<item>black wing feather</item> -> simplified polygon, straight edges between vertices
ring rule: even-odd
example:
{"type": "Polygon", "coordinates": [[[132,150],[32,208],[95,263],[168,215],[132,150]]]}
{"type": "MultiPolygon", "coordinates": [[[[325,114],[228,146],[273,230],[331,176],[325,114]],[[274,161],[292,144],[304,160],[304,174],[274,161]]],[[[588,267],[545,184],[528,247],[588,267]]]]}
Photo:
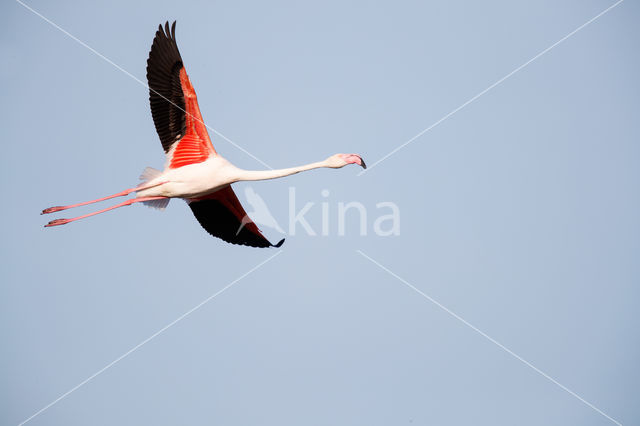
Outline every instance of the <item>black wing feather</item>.
{"type": "Polygon", "coordinates": [[[179,77],[180,71],[184,66],[176,43],[175,32],[176,21],[174,21],[170,29],[167,21],[164,30],[160,24],[153,41],[147,64],[147,78],[149,87],[151,112],[155,126],[165,152],[168,152],[172,144],[178,140],[184,135],[186,130],[185,109],[185,102],[179,77]]]}
{"type": "Polygon", "coordinates": [[[268,247],[279,247],[284,243],[284,238],[274,246],[263,236],[252,232],[245,226],[238,232],[241,225],[241,221],[217,199],[207,199],[203,200],[190,202],[189,205],[194,215],[200,224],[208,233],[229,243],[263,248],[268,247]]]}

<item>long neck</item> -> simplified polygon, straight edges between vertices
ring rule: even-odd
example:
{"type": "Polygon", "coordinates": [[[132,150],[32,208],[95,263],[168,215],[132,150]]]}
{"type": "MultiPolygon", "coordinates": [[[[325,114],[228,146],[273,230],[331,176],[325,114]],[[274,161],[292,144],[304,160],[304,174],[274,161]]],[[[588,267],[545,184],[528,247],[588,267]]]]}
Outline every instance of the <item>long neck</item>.
{"type": "Polygon", "coordinates": [[[244,170],[239,170],[238,181],[252,181],[274,179],[292,175],[301,172],[318,168],[329,167],[326,160],[324,161],[316,162],[301,166],[289,168],[273,170],[256,171],[244,170]]]}

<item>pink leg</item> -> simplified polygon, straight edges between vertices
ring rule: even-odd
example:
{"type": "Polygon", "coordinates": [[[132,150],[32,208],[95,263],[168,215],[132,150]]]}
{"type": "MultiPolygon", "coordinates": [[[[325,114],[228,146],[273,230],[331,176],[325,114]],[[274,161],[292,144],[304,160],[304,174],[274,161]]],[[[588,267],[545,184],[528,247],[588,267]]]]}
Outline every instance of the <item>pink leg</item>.
{"type": "MultiPolygon", "coordinates": [[[[49,227],[67,224],[67,223],[88,217],[92,216],[112,210],[121,207],[130,205],[134,203],[161,199],[165,199],[166,197],[156,196],[158,197],[149,197],[133,198],[113,206],[91,213],[69,219],[56,219],[49,222],[45,227],[49,227]]],[[[106,198],[112,198],[111,196],[106,198]]]]}
{"type": "Polygon", "coordinates": [[[151,185],[145,186],[141,186],[134,188],[130,188],[115,194],[105,197],[85,202],[64,206],[57,206],[44,209],[40,214],[46,214],[53,213],[58,211],[65,210],[70,208],[82,206],[118,197],[123,196],[129,195],[131,193],[161,185],[167,182],[162,182],[151,185]]]}

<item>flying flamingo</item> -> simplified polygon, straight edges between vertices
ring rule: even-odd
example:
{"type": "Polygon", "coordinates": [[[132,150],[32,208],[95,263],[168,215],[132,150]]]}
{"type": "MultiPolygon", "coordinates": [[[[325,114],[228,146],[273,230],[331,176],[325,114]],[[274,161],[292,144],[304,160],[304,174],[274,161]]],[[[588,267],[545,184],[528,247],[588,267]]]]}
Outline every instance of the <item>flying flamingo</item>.
{"type": "Polygon", "coordinates": [[[362,158],[355,154],[336,154],[324,160],[297,167],[275,170],[251,171],[238,168],[218,154],[212,144],[201,116],[195,92],[184,67],[176,42],[174,21],[170,29],[167,21],[163,30],[161,24],[153,41],[147,64],[147,76],[152,117],[167,158],[163,172],[147,166],[140,178],[144,181],[140,185],[103,198],[71,205],[51,207],[43,210],[42,215],[135,193],[135,197],[110,207],[74,218],[52,220],[45,227],[58,226],[117,208],[140,202],[152,207],[164,209],[171,198],[182,198],[188,203],[197,220],[208,233],[227,242],[255,247],[281,247],[284,239],[273,245],[263,235],[254,222],[250,220],[230,185],[235,182],[274,179],[318,168],[340,168],[352,163],[367,168],[362,158]]]}

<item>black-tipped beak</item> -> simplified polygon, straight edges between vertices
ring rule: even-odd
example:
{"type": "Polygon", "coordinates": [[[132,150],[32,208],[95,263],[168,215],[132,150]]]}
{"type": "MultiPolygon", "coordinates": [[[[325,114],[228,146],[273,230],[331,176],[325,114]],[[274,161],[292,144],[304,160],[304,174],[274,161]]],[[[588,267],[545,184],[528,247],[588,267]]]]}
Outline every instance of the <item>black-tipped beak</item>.
{"type": "Polygon", "coordinates": [[[363,158],[361,157],[360,156],[361,162],[361,166],[363,169],[367,169],[366,163],[365,162],[363,158]]]}
{"type": "Polygon", "coordinates": [[[277,248],[281,247],[285,240],[284,238],[277,243],[277,244],[271,246],[277,248]]]}

